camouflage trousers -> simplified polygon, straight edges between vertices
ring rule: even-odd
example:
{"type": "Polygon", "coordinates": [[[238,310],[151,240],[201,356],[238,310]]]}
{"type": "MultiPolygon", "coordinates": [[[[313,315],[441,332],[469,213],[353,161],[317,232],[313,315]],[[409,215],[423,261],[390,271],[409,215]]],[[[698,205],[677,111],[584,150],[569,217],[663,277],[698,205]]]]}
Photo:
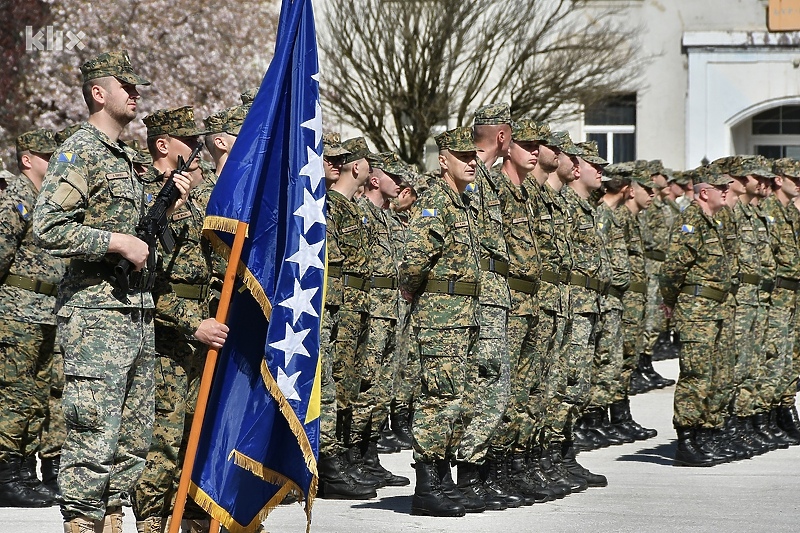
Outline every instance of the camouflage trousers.
{"type": "Polygon", "coordinates": [[[766,411],[778,405],[783,395],[791,381],[789,377],[791,370],[794,347],[795,293],[786,289],[777,288],[773,290],[767,317],[767,326],[764,345],[766,358],[764,362],[763,373],[764,378],[761,384],[761,396],[758,408],[762,411],[766,411]]]}
{"type": "Polygon", "coordinates": [[[366,360],[370,318],[368,313],[354,311],[342,306],[339,310],[339,319],[337,335],[333,342],[333,378],[336,386],[337,418],[337,435],[347,448],[352,444],[351,440],[357,428],[364,428],[368,426],[370,413],[368,409],[355,409],[361,389],[361,373],[366,360]]]}
{"type": "MultiPolygon", "coordinates": [[[[794,318],[794,341],[790,365],[786,377],[788,383],[780,397],[779,404],[782,407],[791,407],[795,405],[798,385],[798,378],[800,375],[800,312],[796,307],[794,318]]],[[[800,305],[799,299],[797,305],[800,305]]]]}
{"type": "Polygon", "coordinates": [[[572,341],[574,321],[573,314],[571,310],[570,289],[568,285],[563,284],[559,286],[561,297],[561,308],[564,312],[558,315],[559,329],[554,338],[553,351],[549,354],[543,375],[543,379],[545,383],[545,397],[543,418],[545,443],[562,442],[564,438],[560,410],[564,398],[569,377],[569,348],[572,341]]]}
{"type": "Polygon", "coordinates": [[[393,393],[394,378],[399,371],[398,358],[395,341],[396,320],[371,316],[369,326],[365,358],[360,370],[360,392],[352,405],[353,417],[352,438],[353,442],[361,442],[372,439],[377,440],[379,436],[379,427],[388,416],[393,393]],[[355,426],[357,420],[361,425],[355,426]]]}
{"type": "Polygon", "coordinates": [[[593,371],[597,321],[598,316],[594,313],[574,313],[569,343],[565,347],[566,370],[555,396],[559,403],[554,412],[552,429],[554,433],[566,436],[571,435],[574,425],[583,414],[589,403],[593,371]]]}
{"type": "Polygon", "coordinates": [[[476,381],[477,376],[470,373],[474,367],[468,363],[475,355],[478,333],[478,327],[436,329],[413,327],[419,351],[421,385],[419,395],[415,398],[412,428],[414,455],[415,460],[425,462],[454,459],[466,428],[472,420],[473,409],[464,394],[467,381],[476,381]]]}
{"type": "MultiPolygon", "coordinates": [[[[155,330],[156,345],[155,382],[155,415],[152,440],[147,454],[145,467],[134,488],[131,500],[134,515],[139,521],[154,517],[166,517],[171,515],[181,473],[181,466],[185,452],[204,366],[207,347],[199,342],[187,341],[181,332],[172,328],[157,326],[155,330]]],[[[207,514],[195,506],[187,505],[185,518],[205,518],[207,514]]]]}
{"type": "Polygon", "coordinates": [[[622,371],[623,359],[622,309],[609,308],[602,311],[598,321],[596,350],[594,354],[591,391],[589,406],[604,408],[614,402],[614,395],[619,386],[620,375],[622,371]]]}
{"type": "Polygon", "coordinates": [[[339,306],[324,306],[320,336],[320,353],[322,369],[321,374],[320,436],[319,441],[319,455],[325,457],[330,457],[341,453],[343,449],[336,436],[337,415],[336,384],[333,378],[333,342],[338,332],[338,322],[339,306]]]}
{"type": "Polygon", "coordinates": [[[60,343],[54,349],[47,414],[44,422],[39,453],[41,458],[53,458],[59,456],[66,436],[66,427],[63,414],[62,401],[64,383],[63,358],[60,343]]]}
{"type": "Polygon", "coordinates": [[[613,396],[613,402],[625,400],[628,396],[632,374],[638,364],[639,357],[642,352],[642,341],[641,328],[644,317],[645,305],[645,295],[636,292],[626,291],[623,296],[623,303],[624,309],[622,319],[623,349],[623,359],[619,382],[613,396]]]}
{"type": "Polygon", "coordinates": [[[151,310],[125,309],[94,309],[63,307],[58,314],[59,338],[63,345],[65,382],[63,404],[67,433],[63,448],[58,483],[62,493],[61,511],[65,521],[80,516],[101,521],[107,508],[126,504],[130,493],[143,470],[152,432],[154,413],[154,334],[151,310]]]}
{"type": "Polygon", "coordinates": [[[457,460],[477,464],[483,463],[490,443],[490,439],[500,425],[510,399],[510,375],[509,346],[507,340],[507,330],[509,323],[508,310],[502,307],[481,304],[481,321],[475,356],[466,362],[469,366],[468,375],[478,377],[473,381],[467,381],[465,392],[466,402],[473,406],[474,416],[466,429],[457,453],[457,460]]]}
{"type": "Polygon", "coordinates": [[[762,363],[763,345],[756,342],[761,335],[760,331],[758,297],[758,287],[744,283],[738,290],[734,322],[735,332],[735,350],[736,360],[734,370],[734,387],[733,414],[742,417],[748,417],[756,413],[755,407],[759,384],[759,373],[762,363]],[[744,302],[755,302],[755,306],[751,303],[744,302]]]}
{"type": "Polygon", "coordinates": [[[395,348],[398,354],[399,371],[394,378],[393,388],[395,401],[397,406],[409,408],[412,404],[413,399],[418,392],[420,380],[420,368],[416,340],[413,336],[409,318],[410,304],[401,299],[399,307],[399,316],[396,334],[396,343],[395,348]]]}
{"type": "Polygon", "coordinates": [[[655,344],[660,334],[669,329],[669,322],[661,307],[663,303],[663,299],[660,292],[658,276],[660,271],[661,262],[647,259],[646,262],[646,269],[648,274],[647,287],[647,293],[645,309],[642,332],[642,353],[648,353],[652,354],[655,344]]]}
{"type": "Polygon", "coordinates": [[[676,322],[676,329],[679,335],[680,359],[680,372],[674,395],[673,423],[675,427],[698,427],[717,428],[722,426],[724,421],[717,409],[719,388],[719,369],[722,356],[721,351],[725,343],[723,337],[725,333],[724,319],[684,322],[676,322]]]}
{"type": "Polygon", "coordinates": [[[24,458],[35,454],[38,450],[48,408],[48,403],[56,329],[54,325],[30,323],[3,318],[0,322],[0,387],[3,391],[0,395],[0,462],[6,462],[12,458],[24,458]]]}
{"type": "Polygon", "coordinates": [[[533,437],[542,440],[539,444],[545,445],[556,437],[554,429],[555,421],[554,414],[559,402],[555,401],[554,390],[563,374],[563,343],[567,322],[564,317],[548,309],[541,309],[539,315],[534,349],[536,353],[535,358],[541,362],[541,390],[539,395],[532,394],[528,402],[528,410],[535,414],[534,418],[536,425],[533,429],[533,437]]]}

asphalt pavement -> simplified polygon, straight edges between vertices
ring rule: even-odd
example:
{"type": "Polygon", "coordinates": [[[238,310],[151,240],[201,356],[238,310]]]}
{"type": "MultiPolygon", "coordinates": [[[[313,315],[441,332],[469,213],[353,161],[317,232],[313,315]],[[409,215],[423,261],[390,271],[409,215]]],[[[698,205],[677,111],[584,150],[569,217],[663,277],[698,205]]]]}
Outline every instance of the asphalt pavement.
{"type": "MultiPolygon", "coordinates": [[[[360,502],[316,499],[313,510],[311,533],[436,532],[448,533],[621,532],[702,532],[715,533],[800,532],[800,446],[779,450],[747,460],[706,468],[684,468],[672,466],[676,436],[671,424],[673,387],[631,397],[633,417],[644,425],[658,429],[655,439],[579,454],[578,461],[591,470],[608,476],[609,487],[591,489],[553,502],[503,511],[489,511],[460,518],[430,518],[409,515],[414,476],[410,451],[381,456],[382,463],[393,472],[410,477],[412,486],[380,489],[377,499],[360,502]]],[[[0,508],[0,533],[57,533],[63,531],[58,507],[44,509],[18,509],[0,508]]],[[[298,503],[277,508],[263,524],[270,533],[304,533],[306,516],[298,503]]],[[[657,370],[667,377],[678,378],[677,359],[653,363],[657,370]]],[[[131,510],[126,508],[125,533],[136,533],[131,510]]]]}

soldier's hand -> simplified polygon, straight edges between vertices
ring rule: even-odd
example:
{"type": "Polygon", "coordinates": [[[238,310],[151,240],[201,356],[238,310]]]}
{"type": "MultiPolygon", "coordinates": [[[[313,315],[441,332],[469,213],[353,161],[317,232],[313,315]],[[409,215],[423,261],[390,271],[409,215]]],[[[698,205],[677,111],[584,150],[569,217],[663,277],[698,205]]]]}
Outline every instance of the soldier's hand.
{"type": "Polygon", "coordinates": [[[414,294],[408,291],[403,288],[400,288],[400,294],[403,299],[409,303],[413,301],[414,295],[414,294]]]}
{"type": "Polygon", "coordinates": [[[168,211],[168,215],[170,215],[176,210],[186,203],[189,193],[193,186],[191,176],[187,173],[179,173],[175,172],[173,176],[174,182],[181,194],[181,195],[174,205],[168,211]]]}
{"type": "Polygon", "coordinates": [[[663,303],[659,306],[667,319],[671,319],[673,314],[673,308],[666,305],[666,304],[663,303]]]}
{"type": "Polygon", "coordinates": [[[220,323],[213,318],[208,318],[201,323],[194,335],[197,340],[214,348],[221,348],[226,340],[229,329],[227,325],[220,323]]]}
{"type": "Polygon", "coordinates": [[[112,233],[108,248],[109,253],[118,253],[133,264],[136,271],[141,270],[145,265],[149,255],[149,247],[145,242],[133,235],[118,233],[112,233]]]}

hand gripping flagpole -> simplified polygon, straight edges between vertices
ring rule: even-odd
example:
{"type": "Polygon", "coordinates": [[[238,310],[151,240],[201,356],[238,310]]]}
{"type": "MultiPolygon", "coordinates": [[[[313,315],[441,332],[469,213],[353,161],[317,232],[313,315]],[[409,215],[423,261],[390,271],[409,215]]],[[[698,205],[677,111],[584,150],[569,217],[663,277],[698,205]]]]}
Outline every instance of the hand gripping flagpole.
{"type": "MultiPolygon", "coordinates": [[[[189,436],[174,508],[168,533],[179,533],[180,526],[184,511],[204,418],[219,352],[218,348],[209,348],[207,354],[191,428],[189,436]]],[[[237,227],[226,270],[219,304],[216,316],[217,321],[224,324],[227,320],[237,269],[248,227],[247,223],[239,221],[237,227]]],[[[218,532],[219,522],[213,519],[212,526],[216,525],[217,529],[211,529],[218,532]]]]}

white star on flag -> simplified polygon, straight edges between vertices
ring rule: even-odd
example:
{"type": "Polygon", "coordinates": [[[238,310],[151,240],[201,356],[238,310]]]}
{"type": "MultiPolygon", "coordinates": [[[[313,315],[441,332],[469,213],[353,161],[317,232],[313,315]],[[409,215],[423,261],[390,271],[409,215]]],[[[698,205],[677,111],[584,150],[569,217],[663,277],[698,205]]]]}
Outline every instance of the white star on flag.
{"type": "Polygon", "coordinates": [[[282,368],[278,367],[277,383],[280,390],[288,400],[299,400],[301,399],[295,388],[295,384],[301,373],[300,370],[288,377],[282,368]]]}
{"type": "Polygon", "coordinates": [[[315,81],[319,83],[320,79],[319,77],[320,73],[318,72],[312,75],[311,74],[311,78],[315,81]]]}
{"type": "Polygon", "coordinates": [[[322,138],[322,112],[318,99],[315,103],[315,115],[313,118],[301,123],[301,127],[314,131],[315,140],[314,149],[318,146],[322,138]]]}
{"type": "Polygon", "coordinates": [[[297,263],[300,271],[300,279],[304,276],[305,272],[310,268],[316,268],[323,270],[324,266],[319,256],[324,244],[324,239],[317,243],[313,244],[309,244],[303,235],[299,235],[299,247],[298,251],[288,258],[287,261],[297,263]]]}
{"type": "Polygon", "coordinates": [[[293,315],[293,325],[296,323],[302,313],[305,312],[314,317],[318,317],[318,314],[311,303],[311,300],[318,291],[318,287],[307,289],[302,288],[299,280],[294,279],[294,292],[291,297],[279,303],[278,305],[292,309],[293,315]]]}
{"type": "Polygon", "coordinates": [[[312,186],[312,190],[316,190],[320,182],[324,176],[324,171],[322,158],[310,147],[306,147],[308,160],[307,164],[300,169],[299,175],[306,176],[310,179],[312,186]]]}
{"type": "Polygon", "coordinates": [[[326,223],[323,208],[325,201],[325,197],[321,197],[319,200],[315,199],[311,193],[306,189],[304,189],[304,202],[293,214],[303,218],[303,233],[307,233],[314,223],[318,222],[324,226],[326,223]]]}
{"type": "Polygon", "coordinates": [[[285,336],[283,340],[269,344],[271,347],[283,351],[285,355],[285,362],[284,366],[288,366],[293,358],[297,354],[310,357],[309,351],[303,346],[303,342],[311,329],[305,329],[295,333],[293,329],[288,323],[285,326],[285,336]]]}

